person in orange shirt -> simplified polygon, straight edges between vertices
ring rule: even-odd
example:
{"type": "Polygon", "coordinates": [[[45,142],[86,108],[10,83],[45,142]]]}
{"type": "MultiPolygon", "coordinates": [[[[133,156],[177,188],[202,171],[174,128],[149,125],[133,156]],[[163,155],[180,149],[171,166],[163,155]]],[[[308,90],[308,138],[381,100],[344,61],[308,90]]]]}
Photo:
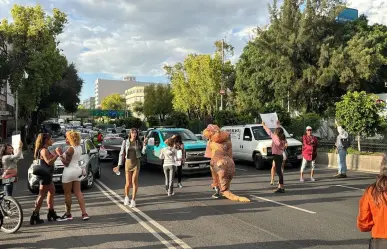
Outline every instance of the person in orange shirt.
{"type": "Polygon", "coordinates": [[[387,152],[385,152],[382,160],[380,169],[380,173],[377,177],[376,182],[368,187],[365,191],[359,203],[359,214],[357,220],[357,226],[361,232],[371,232],[372,238],[370,241],[370,248],[372,249],[387,248],[387,152]]]}

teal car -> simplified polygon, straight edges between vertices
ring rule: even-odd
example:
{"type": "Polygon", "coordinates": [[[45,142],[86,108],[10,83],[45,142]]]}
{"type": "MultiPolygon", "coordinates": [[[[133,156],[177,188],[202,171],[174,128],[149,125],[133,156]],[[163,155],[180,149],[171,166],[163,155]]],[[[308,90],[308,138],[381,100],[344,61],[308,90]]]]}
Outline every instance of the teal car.
{"type": "Polygon", "coordinates": [[[147,142],[145,154],[142,158],[143,162],[151,165],[162,166],[162,162],[159,158],[160,152],[162,148],[167,147],[164,141],[175,135],[180,135],[183,141],[186,153],[186,161],[182,167],[183,174],[190,174],[204,172],[210,172],[210,159],[204,157],[206,148],[206,141],[200,140],[196,137],[194,133],[187,129],[181,128],[155,128],[148,131],[146,136],[147,142]]]}

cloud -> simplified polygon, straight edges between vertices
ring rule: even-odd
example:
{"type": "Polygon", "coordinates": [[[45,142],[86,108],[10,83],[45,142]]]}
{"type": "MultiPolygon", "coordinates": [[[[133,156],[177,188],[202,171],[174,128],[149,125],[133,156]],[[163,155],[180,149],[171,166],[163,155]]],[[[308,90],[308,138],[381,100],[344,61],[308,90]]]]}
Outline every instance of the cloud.
{"type": "MultiPolygon", "coordinates": [[[[70,61],[74,62],[82,73],[112,75],[117,78],[127,75],[157,76],[164,75],[162,68],[164,63],[172,64],[183,60],[188,53],[213,53],[215,41],[224,38],[235,47],[235,55],[230,59],[235,62],[256,26],[265,26],[268,22],[268,11],[267,6],[272,0],[146,0],[40,0],[39,2],[47,10],[58,8],[68,14],[69,23],[60,37],[60,46],[70,61]]],[[[387,2],[383,0],[351,0],[350,7],[358,8],[361,13],[369,15],[370,21],[386,24],[387,2]]],[[[0,17],[9,17],[9,11],[13,3],[34,5],[36,1],[28,0],[0,0],[0,17]]]]}

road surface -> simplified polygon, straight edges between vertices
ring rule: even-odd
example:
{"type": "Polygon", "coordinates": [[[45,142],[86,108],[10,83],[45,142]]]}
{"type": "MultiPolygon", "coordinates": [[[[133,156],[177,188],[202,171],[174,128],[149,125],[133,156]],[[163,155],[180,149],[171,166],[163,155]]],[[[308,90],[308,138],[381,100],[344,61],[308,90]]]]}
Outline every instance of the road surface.
{"type": "MultiPolygon", "coordinates": [[[[54,248],[127,248],[150,249],[166,248],[251,249],[259,248],[270,249],[286,248],[291,249],[333,249],[356,249],[367,248],[368,233],[360,233],[356,227],[356,219],[358,211],[358,202],[364,188],[374,181],[376,175],[350,172],[348,179],[337,179],[331,178],[335,171],[321,167],[317,171],[315,182],[299,183],[299,172],[295,169],[285,169],[285,178],[286,194],[273,194],[274,187],[269,185],[269,170],[258,171],[251,165],[237,164],[236,175],[232,183],[234,193],[251,198],[252,203],[238,203],[223,199],[211,199],[213,192],[210,188],[210,175],[197,175],[182,179],[184,188],[176,190],[175,196],[168,197],[165,192],[162,170],[142,167],[140,175],[140,187],[137,200],[137,208],[133,209],[123,206],[123,188],[125,181],[123,172],[119,177],[113,173],[111,163],[102,163],[102,178],[90,189],[84,192],[88,212],[91,217],[89,221],[81,221],[77,200],[73,197],[73,221],[44,223],[38,226],[30,226],[28,222],[32,211],[35,196],[27,190],[27,169],[30,163],[29,156],[19,166],[20,178],[15,188],[15,196],[20,202],[24,211],[24,224],[18,233],[11,235],[0,233],[0,248],[29,248],[33,249],[54,248]]],[[[58,193],[55,200],[58,214],[64,214],[64,201],[62,193],[58,193]]],[[[41,216],[46,219],[47,210],[45,206],[41,209],[41,216]]]]}

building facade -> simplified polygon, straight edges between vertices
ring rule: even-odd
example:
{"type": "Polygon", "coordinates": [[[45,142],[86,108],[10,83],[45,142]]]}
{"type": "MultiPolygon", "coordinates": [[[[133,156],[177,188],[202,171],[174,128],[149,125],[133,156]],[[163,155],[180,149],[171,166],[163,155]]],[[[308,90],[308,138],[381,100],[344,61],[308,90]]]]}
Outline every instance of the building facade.
{"type": "Polygon", "coordinates": [[[126,90],[136,86],[144,86],[150,83],[145,83],[136,81],[136,78],[131,76],[127,76],[122,80],[115,80],[97,79],[95,82],[95,106],[96,108],[100,107],[100,105],[103,99],[112,94],[116,94],[117,93],[121,95],[125,94],[126,90]]]}
{"type": "Polygon", "coordinates": [[[0,89],[0,136],[3,140],[11,135],[12,135],[12,130],[15,130],[15,115],[14,117],[15,112],[14,108],[15,104],[14,98],[11,92],[9,84],[7,83],[8,84],[4,84],[4,87],[0,89]]]}
{"type": "Polygon", "coordinates": [[[138,115],[135,111],[134,113],[134,104],[135,102],[139,102],[144,103],[145,93],[144,94],[145,86],[136,86],[131,88],[130,88],[125,91],[125,96],[126,104],[128,108],[132,112],[133,116],[143,119],[145,117],[141,114],[142,115],[138,115]]]}
{"type": "Polygon", "coordinates": [[[82,102],[83,107],[86,109],[95,109],[95,97],[90,97],[88,98],[82,102]]]}

